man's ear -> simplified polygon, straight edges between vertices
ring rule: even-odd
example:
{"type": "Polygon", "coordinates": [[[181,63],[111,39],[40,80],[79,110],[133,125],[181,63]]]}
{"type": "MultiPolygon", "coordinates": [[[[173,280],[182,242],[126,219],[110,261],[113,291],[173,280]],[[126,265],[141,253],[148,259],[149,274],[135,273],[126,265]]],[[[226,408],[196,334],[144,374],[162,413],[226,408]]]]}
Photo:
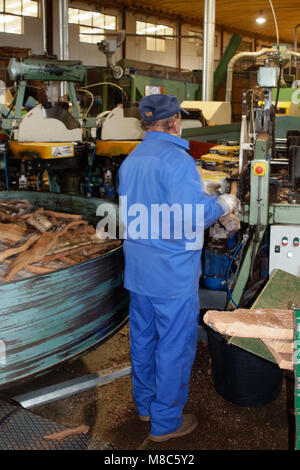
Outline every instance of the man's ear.
{"type": "Polygon", "coordinates": [[[171,132],[175,134],[179,134],[180,130],[180,126],[179,121],[177,117],[174,117],[172,124],[171,132]]]}

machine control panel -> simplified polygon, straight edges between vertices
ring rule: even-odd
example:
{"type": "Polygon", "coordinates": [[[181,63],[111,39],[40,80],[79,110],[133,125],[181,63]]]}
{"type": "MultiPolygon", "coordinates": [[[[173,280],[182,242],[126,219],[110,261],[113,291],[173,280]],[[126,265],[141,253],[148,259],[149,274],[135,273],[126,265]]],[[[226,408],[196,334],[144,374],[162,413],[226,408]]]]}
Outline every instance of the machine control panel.
{"type": "Polygon", "coordinates": [[[269,274],[271,274],[274,269],[280,269],[294,275],[299,276],[300,274],[300,226],[293,225],[289,226],[285,225],[272,225],[270,229],[270,242],[269,265],[269,274]]]}

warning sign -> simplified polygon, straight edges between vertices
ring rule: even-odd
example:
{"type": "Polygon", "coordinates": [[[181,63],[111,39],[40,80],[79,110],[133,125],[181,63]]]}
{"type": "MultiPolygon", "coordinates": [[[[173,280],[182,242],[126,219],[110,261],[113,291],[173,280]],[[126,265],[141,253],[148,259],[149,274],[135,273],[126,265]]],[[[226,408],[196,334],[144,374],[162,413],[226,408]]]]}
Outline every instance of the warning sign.
{"type": "Polygon", "coordinates": [[[51,155],[53,158],[66,157],[71,157],[74,155],[73,146],[74,145],[63,145],[59,146],[53,146],[51,149],[51,155]]]}

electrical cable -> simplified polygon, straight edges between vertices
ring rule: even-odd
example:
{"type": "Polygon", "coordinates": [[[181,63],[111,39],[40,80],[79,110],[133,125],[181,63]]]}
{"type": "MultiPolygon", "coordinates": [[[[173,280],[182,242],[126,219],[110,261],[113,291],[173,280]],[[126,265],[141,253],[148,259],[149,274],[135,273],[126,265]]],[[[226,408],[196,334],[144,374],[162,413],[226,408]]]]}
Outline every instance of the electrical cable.
{"type": "Polygon", "coordinates": [[[80,88],[83,89],[90,88],[96,86],[104,85],[108,85],[113,86],[121,90],[125,97],[127,102],[130,100],[128,100],[128,96],[127,94],[123,88],[119,86],[114,83],[110,82],[101,82],[89,85],[80,88]]]}
{"type": "Polygon", "coordinates": [[[94,103],[94,97],[93,93],[89,92],[91,91],[86,90],[83,88],[79,88],[78,91],[81,91],[85,93],[90,95],[92,97],[91,102],[87,110],[84,115],[84,118],[87,118],[87,116],[94,103]]]}

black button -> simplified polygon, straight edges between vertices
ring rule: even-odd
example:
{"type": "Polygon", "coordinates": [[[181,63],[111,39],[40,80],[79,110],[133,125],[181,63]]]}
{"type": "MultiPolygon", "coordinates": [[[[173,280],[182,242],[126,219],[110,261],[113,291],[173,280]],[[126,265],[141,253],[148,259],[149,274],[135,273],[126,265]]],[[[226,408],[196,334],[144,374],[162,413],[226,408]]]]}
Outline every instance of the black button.
{"type": "Polygon", "coordinates": [[[275,253],[280,253],[280,245],[275,245],[275,253]]]}

